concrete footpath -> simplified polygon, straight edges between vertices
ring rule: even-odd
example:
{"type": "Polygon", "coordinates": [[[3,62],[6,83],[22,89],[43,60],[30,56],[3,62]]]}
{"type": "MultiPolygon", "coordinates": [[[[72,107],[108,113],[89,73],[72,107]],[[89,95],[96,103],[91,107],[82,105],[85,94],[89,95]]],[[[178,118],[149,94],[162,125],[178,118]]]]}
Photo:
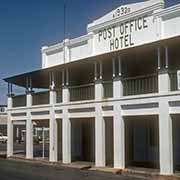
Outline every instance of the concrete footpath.
{"type": "Polygon", "coordinates": [[[0,180],[145,180],[148,178],[142,178],[128,177],[121,175],[114,174],[95,171],[84,170],[76,169],[68,167],[59,166],[51,164],[51,165],[46,164],[37,162],[26,162],[14,160],[0,159],[0,180]]]}
{"type": "MultiPolygon", "coordinates": [[[[167,177],[168,176],[160,176],[158,172],[150,169],[147,172],[147,169],[139,168],[126,169],[123,171],[117,169],[109,168],[95,168],[93,164],[86,163],[82,162],[73,162],[75,163],[65,165],[60,162],[56,163],[51,163],[46,160],[38,159],[32,160],[28,160],[18,156],[13,158],[5,159],[0,159],[0,175],[4,174],[4,172],[8,172],[10,175],[13,168],[13,172],[17,174],[21,174],[23,169],[24,169],[24,173],[23,171],[24,176],[29,175],[27,174],[32,173],[31,176],[33,176],[33,180],[36,180],[36,175],[38,180],[39,175],[47,180],[49,175],[49,174],[46,173],[50,171],[54,172],[54,177],[52,173],[51,175],[51,179],[58,179],[56,176],[57,173],[61,180],[62,179],[71,179],[75,180],[84,177],[88,180],[92,179],[93,180],[98,180],[103,178],[105,180],[110,178],[113,180],[113,179],[126,180],[134,180],[138,179],[147,180],[179,180],[180,176],[176,175],[167,177]],[[38,170],[34,167],[38,167],[38,169],[42,169],[42,174],[36,171],[38,170]],[[81,176],[77,175],[81,174],[81,176]],[[21,167],[21,169],[18,168],[21,167]]],[[[21,179],[23,180],[24,179],[22,178],[27,179],[27,177],[22,177],[21,179]]],[[[12,180],[16,180],[13,177],[12,178],[12,180]]],[[[5,180],[1,178],[0,178],[1,180],[5,180]]],[[[7,180],[11,180],[9,179],[4,179],[7,180]]]]}

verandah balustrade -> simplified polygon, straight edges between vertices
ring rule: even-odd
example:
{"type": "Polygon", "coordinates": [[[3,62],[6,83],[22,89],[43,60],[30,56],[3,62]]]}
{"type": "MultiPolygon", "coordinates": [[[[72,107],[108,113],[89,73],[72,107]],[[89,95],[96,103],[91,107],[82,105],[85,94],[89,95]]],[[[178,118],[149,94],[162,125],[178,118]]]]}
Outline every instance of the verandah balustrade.
{"type": "Polygon", "coordinates": [[[62,88],[58,88],[60,89],[56,89],[56,101],[57,103],[61,103],[62,101],[62,88]]]}
{"type": "MultiPolygon", "coordinates": [[[[123,84],[123,94],[124,96],[135,95],[154,93],[158,92],[158,75],[156,74],[149,74],[151,75],[133,77],[127,78],[122,78],[123,84]]],[[[74,101],[93,100],[95,97],[95,87],[94,83],[90,83],[92,84],[88,84],[76,86],[71,86],[69,87],[70,95],[70,101],[74,101]]],[[[49,91],[44,92],[33,93],[33,105],[38,105],[49,104],[49,91]]],[[[112,98],[113,96],[113,81],[105,81],[103,82],[104,92],[104,98],[112,98]]],[[[22,95],[24,96],[18,96],[13,98],[14,103],[14,107],[26,106],[26,95],[22,95]]],[[[56,89],[57,95],[56,103],[61,103],[62,101],[62,88],[58,89],[56,89]]],[[[171,83],[173,87],[172,90],[177,86],[177,79],[176,74],[172,74],[171,76],[170,74],[171,83]]]]}
{"type": "Polygon", "coordinates": [[[70,93],[70,101],[79,101],[86,100],[90,100],[94,99],[95,95],[94,90],[94,84],[92,84],[94,83],[90,84],[75,86],[69,87],[70,93]]]}
{"type": "Polygon", "coordinates": [[[33,105],[40,105],[49,104],[49,91],[44,91],[42,92],[34,93],[33,96],[33,105]]]}
{"type": "Polygon", "coordinates": [[[13,99],[13,107],[22,107],[26,106],[26,95],[16,95],[18,96],[14,96],[13,99]]]}
{"type": "MultiPolygon", "coordinates": [[[[123,84],[123,94],[124,96],[135,95],[143,94],[154,93],[158,92],[158,78],[157,74],[149,74],[151,75],[141,76],[126,78],[122,78],[123,84]]],[[[105,81],[107,82],[103,82],[104,88],[104,98],[109,98],[113,97],[113,82],[111,81],[105,81]]]]}
{"type": "Polygon", "coordinates": [[[104,98],[112,98],[113,96],[113,81],[105,81],[103,82],[104,92],[104,98]]]}
{"type": "Polygon", "coordinates": [[[123,92],[124,96],[135,95],[143,94],[154,93],[158,92],[158,75],[156,74],[150,74],[152,75],[139,76],[135,77],[125,78],[123,80],[123,92]]]}
{"type": "Polygon", "coordinates": [[[177,75],[177,71],[172,71],[170,72],[169,73],[170,83],[170,87],[171,91],[177,91],[178,89],[177,75]]]}

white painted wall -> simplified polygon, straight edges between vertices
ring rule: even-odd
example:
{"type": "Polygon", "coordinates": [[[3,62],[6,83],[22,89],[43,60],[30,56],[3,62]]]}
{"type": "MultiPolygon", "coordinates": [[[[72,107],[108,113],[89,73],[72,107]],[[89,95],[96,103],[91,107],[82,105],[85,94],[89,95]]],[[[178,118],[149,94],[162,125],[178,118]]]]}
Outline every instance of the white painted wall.
{"type": "Polygon", "coordinates": [[[83,41],[85,42],[82,42],[78,44],[71,46],[69,50],[70,52],[70,61],[73,61],[84,58],[89,56],[91,52],[91,48],[89,44],[88,45],[88,41],[83,41]]]}
{"type": "Polygon", "coordinates": [[[47,53],[46,63],[45,67],[49,67],[59,64],[63,64],[64,62],[64,58],[63,49],[61,49],[47,53]]]}
{"type": "MultiPolygon", "coordinates": [[[[94,38],[95,44],[95,54],[101,54],[109,52],[136,46],[141,45],[145,43],[149,43],[154,41],[157,39],[156,28],[156,24],[152,15],[147,17],[145,15],[145,17],[141,15],[135,18],[133,17],[129,19],[125,22],[123,21],[113,25],[110,25],[95,32],[94,38]],[[140,30],[134,30],[136,29],[135,26],[130,29],[130,22],[138,19],[144,17],[144,19],[146,22],[145,24],[147,27],[140,30]],[[116,33],[115,34],[115,37],[111,38],[107,38],[107,39],[100,36],[100,32],[103,31],[104,37],[107,36],[104,34],[109,34],[107,30],[111,28],[111,33],[116,33]],[[112,45],[109,45],[113,43],[116,47],[115,43],[116,45],[117,43],[120,44],[116,46],[119,47],[114,49],[112,45]],[[126,33],[125,30],[125,23],[128,22],[127,25],[128,27],[126,33]],[[120,33],[120,27],[124,27],[124,30],[122,30],[123,34],[120,33]],[[125,45],[125,36],[127,36],[127,44],[128,46],[125,45]],[[113,26],[116,26],[113,32],[113,26]],[[121,41],[120,37],[123,37],[123,40],[121,41]],[[132,45],[130,45],[130,40],[132,45]],[[106,29],[106,31],[103,30],[106,29]],[[115,40],[118,39],[118,41],[115,40]],[[123,24],[122,26],[120,25],[123,24]],[[131,37],[131,41],[130,39],[131,37]],[[121,43],[122,41],[122,45],[121,43]]],[[[141,27],[142,25],[142,19],[140,25],[141,27]]]]}
{"type": "Polygon", "coordinates": [[[87,29],[88,33],[86,35],[73,39],[67,39],[60,43],[52,46],[47,47],[47,46],[42,47],[42,68],[45,68],[61,64],[79,60],[84,58],[127,48],[133,47],[157,41],[163,39],[174,37],[180,35],[180,4],[168,8],[164,8],[164,0],[150,0],[139,3],[124,5],[115,9],[106,15],[94,21],[90,24],[88,24],[87,29]],[[123,24],[126,29],[125,33],[120,33],[121,24],[123,24]],[[112,48],[111,43],[115,44],[117,38],[119,40],[117,48],[112,48]],[[104,30],[106,31],[107,38],[103,38],[104,30]],[[138,30],[136,29],[137,25],[142,26],[144,26],[138,30]],[[128,9],[128,11],[123,13],[122,12],[123,9],[128,9]],[[128,43],[127,47],[124,43],[128,43]],[[120,40],[123,36],[123,41],[120,40]],[[65,62],[64,59],[64,53],[65,55],[65,62]],[[134,26],[136,21],[136,27],[134,26]],[[120,43],[123,42],[123,45],[120,43]],[[65,49],[65,53],[63,52],[65,49]]]}
{"type": "Polygon", "coordinates": [[[169,38],[174,37],[180,35],[180,11],[172,14],[170,14],[163,18],[162,26],[163,28],[163,37],[165,38],[169,38]]]}

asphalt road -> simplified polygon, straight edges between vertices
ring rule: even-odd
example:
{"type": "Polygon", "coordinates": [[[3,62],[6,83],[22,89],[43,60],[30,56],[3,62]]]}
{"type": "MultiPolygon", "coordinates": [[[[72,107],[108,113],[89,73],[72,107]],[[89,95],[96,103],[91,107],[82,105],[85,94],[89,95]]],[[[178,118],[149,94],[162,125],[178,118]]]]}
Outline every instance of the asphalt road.
{"type": "Polygon", "coordinates": [[[0,180],[143,180],[140,178],[136,178],[126,177],[119,175],[115,175],[108,173],[104,173],[92,171],[88,171],[75,169],[60,167],[56,167],[39,164],[35,163],[35,164],[30,163],[11,161],[13,160],[0,159],[0,180]]]}

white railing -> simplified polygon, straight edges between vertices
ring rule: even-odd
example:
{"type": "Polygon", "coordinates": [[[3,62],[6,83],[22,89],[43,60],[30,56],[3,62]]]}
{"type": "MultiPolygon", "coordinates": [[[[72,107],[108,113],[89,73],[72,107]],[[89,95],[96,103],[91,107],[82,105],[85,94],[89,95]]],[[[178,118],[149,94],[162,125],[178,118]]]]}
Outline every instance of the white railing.
{"type": "Polygon", "coordinates": [[[123,80],[123,90],[124,96],[133,95],[146,94],[150,93],[154,93],[158,92],[158,78],[157,74],[150,74],[152,75],[139,76],[135,77],[125,78],[123,80]]]}
{"type": "Polygon", "coordinates": [[[171,92],[172,91],[177,91],[178,90],[177,77],[177,71],[173,71],[169,73],[170,83],[171,92]]]}
{"type": "MultiPolygon", "coordinates": [[[[133,77],[127,78],[123,78],[123,94],[124,96],[135,95],[143,94],[154,93],[158,92],[158,78],[157,74],[149,74],[151,75],[133,77]]],[[[95,92],[94,83],[89,84],[76,86],[71,86],[69,87],[70,95],[70,101],[74,101],[93,100],[95,97],[95,92]]],[[[45,91],[43,92],[34,93],[33,95],[33,105],[40,105],[49,104],[49,91],[45,91]]],[[[104,91],[104,98],[109,98],[113,97],[113,81],[105,81],[104,83],[103,81],[104,91]]],[[[19,95],[21,96],[17,96],[13,97],[13,107],[21,107],[26,106],[26,95],[19,95]]],[[[177,88],[177,78],[176,73],[172,73],[170,76],[171,82],[171,89],[176,90],[177,88]]],[[[62,89],[58,89],[56,90],[57,94],[57,97],[56,102],[58,103],[62,102],[62,89]]]]}
{"type": "Polygon", "coordinates": [[[40,105],[49,104],[49,91],[45,91],[43,92],[34,93],[33,95],[33,105],[40,105]]]}
{"type": "Polygon", "coordinates": [[[60,88],[61,89],[56,89],[56,101],[57,103],[61,103],[62,101],[62,89],[60,88]]]}
{"type": "Polygon", "coordinates": [[[70,101],[79,101],[86,100],[90,100],[94,99],[94,84],[92,83],[93,84],[88,84],[84,85],[76,86],[69,87],[70,93],[70,101]]]}
{"type": "Polygon", "coordinates": [[[113,96],[113,81],[105,81],[103,82],[104,92],[104,98],[112,98],[113,96]]]}
{"type": "Polygon", "coordinates": [[[25,94],[23,95],[18,95],[13,97],[13,107],[22,107],[26,106],[26,95],[25,94]]]}

